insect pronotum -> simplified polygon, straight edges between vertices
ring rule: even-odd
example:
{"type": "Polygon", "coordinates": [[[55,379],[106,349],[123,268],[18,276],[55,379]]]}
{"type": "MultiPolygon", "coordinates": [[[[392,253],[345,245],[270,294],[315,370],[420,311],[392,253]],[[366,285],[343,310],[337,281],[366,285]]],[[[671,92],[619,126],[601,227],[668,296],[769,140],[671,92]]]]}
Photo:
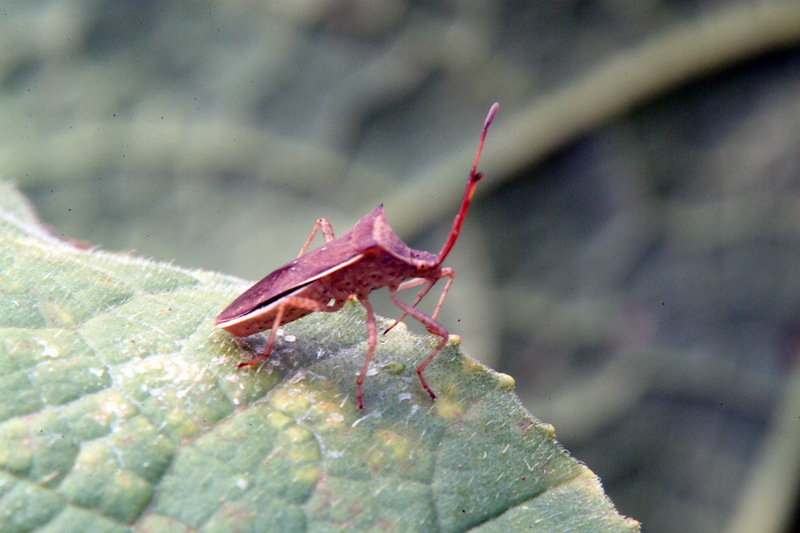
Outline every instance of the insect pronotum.
{"type": "Polygon", "coordinates": [[[486,117],[462,202],[446,241],[438,255],[409,248],[390,228],[382,205],[356,223],[354,227],[341,237],[335,238],[330,222],[324,218],[318,219],[296,259],[272,272],[237,298],[215,318],[217,327],[241,337],[272,329],[264,353],[253,360],[239,364],[239,368],[253,365],[267,358],[271,351],[278,327],[315,312],[333,312],[339,310],[349,298],[355,297],[366,310],[367,341],[368,349],[365,361],[356,381],[358,408],[363,409],[363,381],[377,344],[377,329],[375,316],[367,295],[375,289],[388,287],[391,299],[404,312],[386,332],[408,315],[422,323],[429,332],[440,337],[441,341],[417,368],[419,380],[432,399],[437,398],[423,376],[424,369],[448,342],[448,330],[435,320],[454,278],[454,270],[441,266],[457,239],[478,182],[483,176],[477,169],[486,134],[499,106],[495,102],[486,117]],[[437,281],[444,277],[448,279],[432,315],[428,316],[415,308],[437,281]],[[412,305],[400,300],[396,291],[417,287],[423,286],[412,305]],[[316,233],[321,229],[326,244],[306,253],[316,233]]]}

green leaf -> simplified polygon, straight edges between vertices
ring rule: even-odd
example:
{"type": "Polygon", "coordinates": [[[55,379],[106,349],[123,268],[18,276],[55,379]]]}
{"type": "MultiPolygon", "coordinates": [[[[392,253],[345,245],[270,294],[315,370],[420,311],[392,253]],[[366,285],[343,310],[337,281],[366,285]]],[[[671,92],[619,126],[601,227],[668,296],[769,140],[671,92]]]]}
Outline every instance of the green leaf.
{"type": "Polygon", "coordinates": [[[436,338],[413,335],[400,326],[382,338],[364,386],[366,410],[356,410],[355,379],[365,354],[365,312],[354,303],[333,314],[318,313],[281,328],[272,357],[258,366],[238,371],[235,364],[256,355],[264,344],[264,334],[239,342],[213,326],[213,317],[247,285],[231,278],[89,249],[56,238],[39,225],[14,188],[0,183],[0,530],[6,532],[47,531],[353,531],[637,531],[639,524],[619,516],[603,493],[597,478],[556,443],[552,428],[537,421],[523,409],[513,393],[513,379],[485,368],[460,352],[455,337],[427,369],[426,378],[441,397],[433,403],[418,382],[414,368],[434,347],[436,338]]]}

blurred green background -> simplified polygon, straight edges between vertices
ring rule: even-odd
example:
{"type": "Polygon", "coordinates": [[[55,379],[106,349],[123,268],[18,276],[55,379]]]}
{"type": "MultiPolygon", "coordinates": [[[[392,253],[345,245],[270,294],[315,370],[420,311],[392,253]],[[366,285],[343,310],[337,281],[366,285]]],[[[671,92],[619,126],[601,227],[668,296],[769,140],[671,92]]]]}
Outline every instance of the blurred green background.
{"type": "MultiPolygon", "coordinates": [[[[4,1],[0,8],[0,177],[17,182],[55,233],[93,245],[256,280],[295,257],[318,217],[328,217],[338,235],[382,201],[394,230],[415,248],[438,252],[459,203],[485,113],[495,100],[502,104],[487,141],[481,168],[487,175],[457,245],[447,262],[458,274],[440,318],[472,356],[516,378],[519,393],[535,416],[555,425],[559,440],[599,475],[620,512],[642,521],[647,532],[789,532],[796,526],[800,451],[800,3],[793,1],[463,1],[337,0],[178,2],[179,1],[4,1]]],[[[384,294],[377,308],[385,316],[398,315],[384,294]]]]}

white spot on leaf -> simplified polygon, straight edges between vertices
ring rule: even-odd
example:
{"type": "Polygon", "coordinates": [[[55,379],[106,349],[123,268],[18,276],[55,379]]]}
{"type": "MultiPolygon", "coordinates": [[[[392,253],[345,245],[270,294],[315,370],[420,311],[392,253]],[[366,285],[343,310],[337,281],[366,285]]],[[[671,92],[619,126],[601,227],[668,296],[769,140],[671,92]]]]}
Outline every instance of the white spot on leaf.
{"type": "Polygon", "coordinates": [[[44,341],[39,340],[38,343],[42,348],[41,355],[45,357],[55,358],[59,357],[60,353],[58,347],[53,345],[50,345],[44,341]]]}

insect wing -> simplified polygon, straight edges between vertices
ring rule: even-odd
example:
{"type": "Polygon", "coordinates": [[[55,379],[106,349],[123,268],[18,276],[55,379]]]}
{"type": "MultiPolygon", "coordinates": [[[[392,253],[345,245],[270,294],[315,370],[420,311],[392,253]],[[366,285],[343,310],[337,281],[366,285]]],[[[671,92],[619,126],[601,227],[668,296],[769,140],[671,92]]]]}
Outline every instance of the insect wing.
{"type": "Polygon", "coordinates": [[[255,284],[236,299],[216,317],[216,324],[221,324],[251,313],[258,309],[269,305],[283,296],[299,289],[333,272],[346,267],[360,260],[364,254],[353,249],[347,241],[335,240],[308,253],[277,269],[255,284]]]}

